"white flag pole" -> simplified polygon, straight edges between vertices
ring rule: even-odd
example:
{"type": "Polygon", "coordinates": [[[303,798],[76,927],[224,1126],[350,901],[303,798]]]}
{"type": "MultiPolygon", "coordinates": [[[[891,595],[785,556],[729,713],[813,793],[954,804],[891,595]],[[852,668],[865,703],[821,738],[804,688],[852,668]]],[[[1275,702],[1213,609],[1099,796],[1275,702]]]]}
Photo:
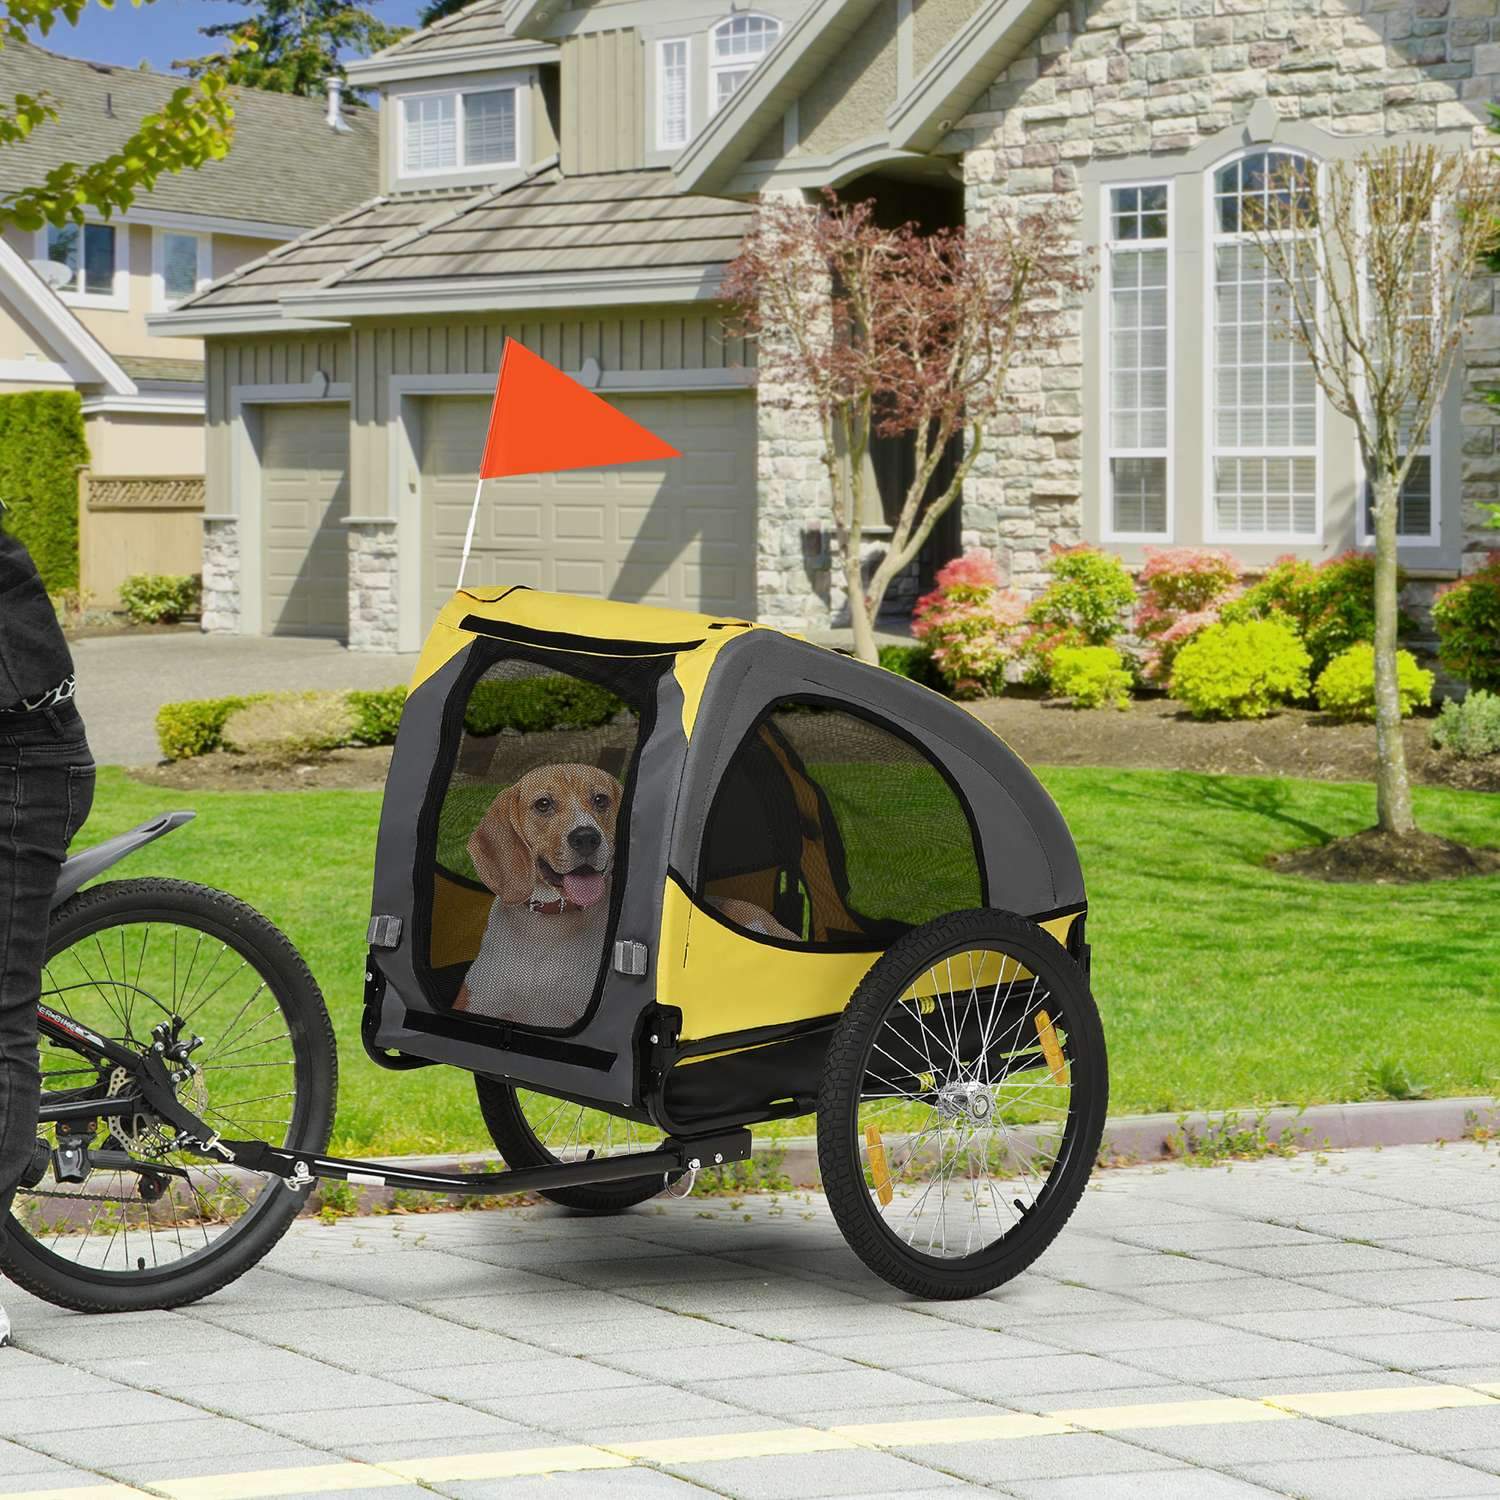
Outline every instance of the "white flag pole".
{"type": "Polygon", "coordinates": [[[467,525],[460,568],[456,588],[462,590],[468,561],[470,556],[484,479],[481,475],[476,484],[475,492],[467,525]]]}

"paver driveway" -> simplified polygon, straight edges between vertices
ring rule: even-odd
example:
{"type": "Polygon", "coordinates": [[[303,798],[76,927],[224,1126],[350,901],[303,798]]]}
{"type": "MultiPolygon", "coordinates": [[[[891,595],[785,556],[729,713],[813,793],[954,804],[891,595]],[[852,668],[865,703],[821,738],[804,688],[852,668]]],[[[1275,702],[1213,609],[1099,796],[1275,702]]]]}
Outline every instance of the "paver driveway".
{"type": "Polygon", "coordinates": [[[660,1202],[610,1221],[537,1210],[300,1223],[261,1269],[209,1301],[179,1313],[89,1318],[60,1313],[8,1289],[20,1347],[0,1354],[0,1490],[114,1500],[141,1488],[183,1500],[232,1500],[369,1488],[414,1495],[589,1496],[1011,1496],[1221,1500],[1272,1494],[1334,1500],[1500,1496],[1500,1151],[1464,1143],[1269,1161],[1226,1169],[1136,1168],[1099,1175],[1067,1233],[1032,1271],[996,1295],[967,1304],[914,1304],[862,1272],[816,1195],[660,1202]]]}

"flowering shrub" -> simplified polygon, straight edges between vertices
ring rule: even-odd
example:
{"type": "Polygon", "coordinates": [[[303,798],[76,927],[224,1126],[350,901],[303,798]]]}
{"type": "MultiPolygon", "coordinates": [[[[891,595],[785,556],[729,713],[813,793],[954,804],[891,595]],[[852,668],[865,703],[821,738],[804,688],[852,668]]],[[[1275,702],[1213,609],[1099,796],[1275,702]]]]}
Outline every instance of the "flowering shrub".
{"type": "MultiPolygon", "coordinates": [[[[1374,557],[1351,551],[1316,565],[1289,556],[1279,559],[1254,586],[1223,608],[1222,617],[1227,623],[1283,616],[1294,626],[1310,654],[1312,675],[1315,679],[1335,656],[1357,642],[1374,640],[1374,557]]],[[[1398,633],[1409,634],[1416,626],[1404,613],[1398,619],[1398,633]]],[[[1398,588],[1406,584],[1404,572],[1398,572],[1398,588]]]]}
{"type": "Polygon", "coordinates": [[[1483,568],[1443,588],[1434,602],[1432,612],[1440,640],[1439,656],[1443,666],[1476,688],[1500,690],[1500,550],[1490,552],[1483,568]]]}
{"type": "Polygon", "coordinates": [[[1169,680],[1177,651],[1203,629],[1218,621],[1222,605],[1237,594],[1242,570],[1238,560],[1225,551],[1184,548],[1147,549],[1147,561],[1139,576],[1141,595],[1135,618],[1136,631],[1149,645],[1143,668],[1144,676],[1164,684],[1169,680]]]}
{"type": "Polygon", "coordinates": [[[1100,708],[1108,705],[1123,710],[1128,708],[1132,674],[1121,653],[1113,646],[1061,646],[1054,651],[1051,660],[1051,689],[1054,694],[1068,698],[1077,706],[1083,708],[1100,708]]]}
{"type": "MultiPolygon", "coordinates": [[[[1340,718],[1373,720],[1375,715],[1374,672],[1374,649],[1372,643],[1360,642],[1337,655],[1316,679],[1315,693],[1322,710],[1340,718]]],[[[1405,717],[1430,702],[1434,681],[1434,674],[1421,668],[1410,651],[1401,650],[1397,654],[1399,704],[1401,716],[1405,717]]]]}
{"type": "Polygon", "coordinates": [[[1170,686],[1171,695],[1185,703],[1195,718],[1257,718],[1267,716],[1279,702],[1307,696],[1309,655],[1291,624],[1282,618],[1210,625],[1178,652],[1170,686]]]}
{"type": "Polygon", "coordinates": [[[916,601],[912,626],[914,636],[930,649],[933,661],[956,697],[973,697],[1002,689],[1005,664],[1016,654],[1015,632],[1025,613],[1024,603],[1013,591],[1003,587],[997,565],[987,550],[973,549],[946,565],[937,573],[935,590],[916,601]]]}
{"type": "Polygon", "coordinates": [[[1084,545],[1067,549],[1054,546],[1047,568],[1053,581],[1025,613],[1028,629],[1021,645],[1028,681],[1050,682],[1052,655],[1062,646],[1108,645],[1122,629],[1124,612],[1135,603],[1135,584],[1121,560],[1115,555],[1084,545]]]}

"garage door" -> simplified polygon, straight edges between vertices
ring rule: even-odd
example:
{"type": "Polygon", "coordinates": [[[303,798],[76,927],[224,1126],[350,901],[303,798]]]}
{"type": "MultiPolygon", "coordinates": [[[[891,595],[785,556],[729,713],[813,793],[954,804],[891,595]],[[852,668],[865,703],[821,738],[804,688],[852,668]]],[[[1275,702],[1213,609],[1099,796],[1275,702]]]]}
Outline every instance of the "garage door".
{"type": "Polygon", "coordinates": [[[342,523],[348,515],[348,407],[333,405],[266,406],[262,416],[261,462],[265,524],[266,633],[344,637],[348,632],[348,536],[342,523]]]}
{"type": "MultiPolygon", "coordinates": [[[[684,458],[656,464],[491,481],[486,485],[466,582],[484,585],[522,584],[541,589],[718,613],[745,614],[753,608],[755,525],[755,417],[752,397],[738,394],[619,397],[613,404],[682,451],[684,458]]],[[[427,532],[424,563],[429,611],[434,611],[453,594],[489,407],[485,399],[434,396],[423,403],[420,444],[427,532]]]]}

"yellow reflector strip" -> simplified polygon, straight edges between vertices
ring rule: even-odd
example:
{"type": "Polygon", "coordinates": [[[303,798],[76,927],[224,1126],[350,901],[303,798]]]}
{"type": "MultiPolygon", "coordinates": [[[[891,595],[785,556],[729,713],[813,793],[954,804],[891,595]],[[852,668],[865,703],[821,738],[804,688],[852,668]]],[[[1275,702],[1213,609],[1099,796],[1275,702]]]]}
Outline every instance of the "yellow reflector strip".
{"type": "Polygon", "coordinates": [[[1046,1010],[1038,1010],[1035,1017],[1035,1025],[1042,1050],[1054,1081],[1060,1085],[1067,1085],[1067,1064],[1060,1046],[1051,1017],[1046,1010]]]}
{"type": "Polygon", "coordinates": [[[882,1206],[889,1205],[894,1197],[887,1160],[879,1127],[870,1123],[865,1130],[868,1157],[876,1195],[882,1206]]]}

